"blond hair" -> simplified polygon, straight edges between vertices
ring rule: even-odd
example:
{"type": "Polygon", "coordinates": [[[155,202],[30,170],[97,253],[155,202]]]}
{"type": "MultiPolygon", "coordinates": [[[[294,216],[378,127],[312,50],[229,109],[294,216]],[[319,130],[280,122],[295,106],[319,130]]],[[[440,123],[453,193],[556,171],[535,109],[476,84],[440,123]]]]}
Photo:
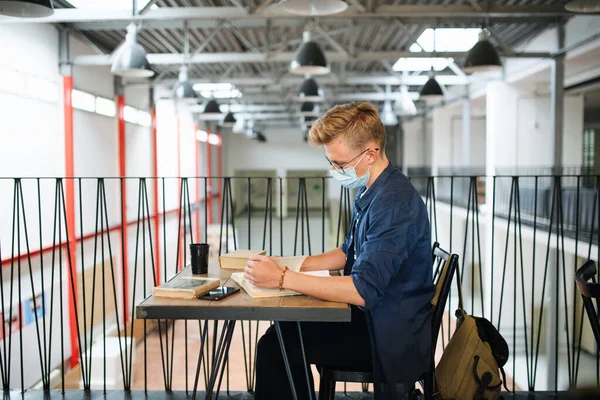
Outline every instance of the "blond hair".
{"type": "Polygon", "coordinates": [[[326,145],[338,137],[352,150],[361,150],[370,139],[378,144],[382,154],[386,144],[386,135],[384,126],[379,117],[377,109],[373,105],[363,102],[361,103],[352,103],[336,106],[330,109],[314,123],[309,133],[309,140],[311,144],[319,146],[326,145]]]}

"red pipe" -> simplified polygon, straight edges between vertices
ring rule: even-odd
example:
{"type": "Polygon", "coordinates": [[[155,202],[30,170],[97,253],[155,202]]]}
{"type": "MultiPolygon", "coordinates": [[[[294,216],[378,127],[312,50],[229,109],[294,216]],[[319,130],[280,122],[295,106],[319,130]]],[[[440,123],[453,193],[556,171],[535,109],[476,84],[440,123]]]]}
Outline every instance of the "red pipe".
{"type": "MultiPolygon", "coordinates": [[[[223,164],[222,157],[222,135],[219,131],[218,135],[219,141],[217,147],[217,160],[218,176],[221,177],[223,176],[222,171],[223,164]]],[[[223,182],[220,178],[219,181],[219,190],[218,192],[219,196],[223,196],[223,182]]],[[[220,219],[222,219],[222,214],[223,210],[221,207],[220,214],[220,219]]]]}
{"type": "MultiPolygon", "coordinates": [[[[177,116],[177,167],[178,187],[178,198],[183,200],[185,203],[185,199],[181,195],[182,184],[181,181],[181,119],[177,116]]],[[[181,271],[183,268],[183,254],[184,250],[182,244],[179,249],[179,253],[178,255],[179,259],[178,266],[178,271],[181,271]]],[[[180,242],[178,243],[183,243],[183,225],[178,232],[180,242]]],[[[185,222],[185,212],[183,218],[185,222]]],[[[185,209],[184,207],[181,208],[185,209]]]]}
{"type": "MultiPolygon", "coordinates": [[[[126,323],[129,321],[129,297],[128,293],[129,289],[128,284],[128,245],[127,224],[125,223],[127,219],[126,211],[127,207],[127,186],[126,181],[122,181],[122,205],[121,212],[122,242],[123,280],[123,298],[124,316],[126,323]]],[[[126,144],[124,111],[125,103],[124,95],[117,95],[118,138],[119,150],[119,176],[122,178],[126,176],[126,144]]]]}
{"type": "MultiPolygon", "coordinates": [[[[76,232],[75,213],[75,191],[73,179],[65,179],[66,196],[65,201],[69,248],[69,267],[68,275],[72,283],[73,292],[70,287],[68,290],[68,302],[70,326],[71,356],[71,368],[74,368],[79,363],[78,332],[76,318],[75,300],[77,297],[77,274],[73,272],[76,267],[76,251],[75,236],[76,232]]],[[[65,177],[74,177],[74,131],[72,99],[73,81],[73,76],[63,76],[64,117],[65,141],[65,177]]]]}
{"type": "MultiPolygon", "coordinates": [[[[23,262],[28,260],[28,257],[36,257],[51,251],[54,246],[47,246],[41,249],[30,250],[29,254],[25,253],[19,255],[15,257],[15,261],[20,260],[23,262]]],[[[80,237],[75,237],[71,243],[74,243],[73,248],[80,242],[94,238],[96,232],[92,232],[80,237]]],[[[102,235],[112,232],[117,231],[121,229],[121,224],[117,224],[97,234],[102,235]]],[[[13,258],[7,258],[1,261],[2,267],[3,269],[11,265],[13,258]]],[[[167,215],[179,213],[179,208],[174,209],[170,210],[163,214],[167,215]]],[[[163,213],[149,215],[151,219],[160,219],[163,213]]],[[[127,227],[132,226],[138,223],[137,218],[136,220],[127,221],[127,227]]],[[[66,242],[61,242],[55,246],[66,250],[66,242]]],[[[202,205],[202,202],[197,203],[202,205]]]]}
{"type": "MultiPolygon", "coordinates": [[[[200,181],[198,178],[200,175],[200,142],[196,140],[195,135],[199,128],[198,124],[195,124],[194,129],[195,157],[196,177],[195,203],[199,203],[200,199],[200,181]]],[[[200,218],[201,214],[199,210],[196,213],[196,229],[195,231],[196,243],[201,243],[201,227],[200,218]]]]}
{"type": "MultiPolygon", "coordinates": [[[[155,279],[157,284],[160,284],[161,280],[160,263],[160,243],[159,232],[160,228],[159,211],[159,180],[155,178],[153,189],[154,213],[156,217],[153,218],[155,234],[155,279]]],[[[151,111],[152,125],[152,142],[153,160],[152,173],[154,177],[158,177],[158,157],[157,134],[157,122],[156,109],[154,106],[151,111]]]]}
{"type": "MultiPolygon", "coordinates": [[[[208,197],[207,202],[208,214],[207,223],[209,226],[212,222],[212,180],[212,151],[210,143],[206,141],[207,159],[207,177],[209,177],[207,183],[208,188],[207,189],[207,195],[208,197]]],[[[211,132],[210,128],[206,130],[210,137],[211,132]]]]}

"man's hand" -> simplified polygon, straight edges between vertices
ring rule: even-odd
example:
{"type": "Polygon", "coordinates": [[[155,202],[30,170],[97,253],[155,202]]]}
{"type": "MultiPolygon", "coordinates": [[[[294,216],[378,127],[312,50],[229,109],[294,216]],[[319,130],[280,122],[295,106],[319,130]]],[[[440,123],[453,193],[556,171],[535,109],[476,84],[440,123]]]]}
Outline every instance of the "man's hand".
{"type": "Polygon", "coordinates": [[[260,255],[250,258],[245,269],[245,274],[244,276],[249,282],[258,287],[265,288],[279,288],[279,281],[281,277],[282,269],[273,259],[267,256],[260,255]]]}

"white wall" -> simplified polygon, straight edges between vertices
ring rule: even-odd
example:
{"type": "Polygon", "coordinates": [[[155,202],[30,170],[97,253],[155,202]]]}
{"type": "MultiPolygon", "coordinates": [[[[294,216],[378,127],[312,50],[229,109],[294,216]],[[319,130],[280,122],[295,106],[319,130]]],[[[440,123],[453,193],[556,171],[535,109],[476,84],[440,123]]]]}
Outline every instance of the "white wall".
{"type": "MultiPolygon", "coordinates": [[[[487,117],[488,159],[491,167],[506,167],[515,168],[537,166],[551,166],[554,162],[554,146],[550,110],[550,98],[546,95],[539,95],[534,92],[524,91],[518,84],[509,84],[499,81],[488,83],[487,108],[487,117]]],[[[576,96],[565,96],[564,109],[563,142],[563,165],[581,165],[582,156],[583,118],[583,98],[580,94],[576,96]]]]}
{"type": "MultiPolygon", "coordinates": [[[[226,166],[224,172],[233,177],[237,171],[250,170],[274,171],[278,177],[286,177],[289,171],[316,171],[317,176],[327,176],[329,165],[325,157],[325,149],[317,148],[304,142],[301,130],[295,126],[288,128],[267,128],[262,131],[267,138],[267,143],[260,143],[243,135],[228,133],[225,138],[226,166]]],[[[285,178],[282,182],[283,188],[282,203],[283,215],[287,217],[288,201],[296,201],[294,197],[295,189],[287,185],[297,185],[297,181],[288,182],[285,178]]],[[[338,199],[340,195],[340,185],[332,179],[327,179],[326,184],[327,198],[332,199],[338,199]]],[[[279,201],[273,202],[279,216],[279,201]]],[[[276,195],[280,189],[277,181],[274,188],[276,195]]]]}
{"type": "Polygon", "coordinates": [[[425,165],[430,165],[431,159],[431,138],[433,134],[433,121],[431,117],[428,117],[425,134],[423,131],[423,124],[422,117],[417,117],[403,122],[404,133],[402,146],[403,158],[403,169],[405,172],[408,168],[415,167],[421,167],[425,165]]]}
{"type": "MultiPolygon", "coordinates": [[[[0,25],[0,104],[2,125],[0,129],[0,176],[10,179],[0,179],[0,250],[2,260],[10,260],[11,256],[35,251],[53,245],[56,180],[41,179],[39,197],[36,179],[21,181],[28,235],[24,234],[24,217],[20,218],[20,247],[12,241],[14,177],[65,177],[64,114],[62,96],[62,79],[58,66],[58,32],[54,26],[41,24],[21,25],[0,25]],[[52,90],[42,99],[36,89],[40,79],[52,90]],[[38,200],[41,204],[42,229],[38,223],[38,200]]],[[[74,109],[74,175],[81,178],[81,200],[79,195],[80,181],[75,181],[76,225],[78,238],[82,227],[84,235],[94,232],[96,221],[97,181],[93,177],[104,177],[108,219],[103,226],[118,227],[121,223],[117,124],[115,118],[74,109]],[[80,199],[83,210],[83,221],[78,220],[80,199]]],[[[177,120],[172,105],[161,103],[158,112],[158,175],[172,177],[165,180],[166,210],[178,208],[179,198],[177,179],[178,171],[184,176],[196,176],[196,139],[190,114],[181,115],[180,141],[177,140],[177,120]]],[[[28,300],[32,294],[44,291],[49,297],[52,266],[51,252],[44,252],[42,272],[40,256],[31,257],[31,271],[28,259],[22,259],[21,276],[15,275],[12,283],[14,290],[11,297],[10,263],[3,263],[3,284],[6,313],[10,304],[28,300]],[[19,300],[16,289],[20,283],[23,290],[19,300]],[[43,274],[46,279],[42,288],[40,278],[43,274]],[[34,289],[30,283],[30,273],[33,277],[34,289]]],[[[20,387],[19,360],[26,360],[24,382],[26,388],[41,379],[38,350],[36,334],[35,323],[27,323],[20,332],[12,334],[11,389],[20,387]],[[22,358],[18,344],[21,332],[25,344],[22,358]]],[[[151,128],[126,122],[125,152],[127,177],[148,177],[153,175],[153,158],[151,128]]],[[[74,88],[110,99],[114,98],[113,78],[108,67],[75,67],[73,71],[74,88]]],[[[136,244],[137,225],[127,227],[129,291],[130,313],[134,292],[133,277],[137,270],[136,303],[143,298],[143,235],[136,244]]],[[[54,325],[45,324],[56,333],[52,348],[52,368],[60,363],[60,321],[58,317],[58,289],[62,281],[64,306],[68,294],[66,254],[62,251],[63,275],[58,275],[58,254],[55,263],[54,325]]],[[[75,269],[80,273],[103,261],[99,247],[94,261],[94,238],[71,244],[77,248],[75,269]]],[[[167,275],[171,276],[175,271],[177,231],[177,213],[167,216],[167,275]]],[[[110,233],[120,310],[123,287],[122,279],[121,236],[120,229],[110,233]]],[[[127,220],[137,220],[139,179],[126,179],[127,197],[127,220]]],[[[148,111],[150,94],[147,90],[125,89],[126,105],[148,111]]],[[[146,294],[153,287],[148,236],[146,231],[146,294]]],[[[65,307],[64,335],[64,351],[67,358],[71,355],[68,312],[65,307]]],[[[94,53],[86,45],[71,38],[71,56],[94,53]]],[[[154,213],[153,190],[156,180],[147,179],[149,212],[154,213]]],[[[153,239],[160,242],[161,274],[164,278],[162,235],[153,230],[153,239]]],[[[195,202],[196,180],[191,179],[189,186],[191,202],[195,202]]],[[[159,180],[159,208],[162,212],[162,180],[159,180]]],[[[109,261],[107,237],[105,235],[104,260],[109,261]]],[[[205,144],[199,156],[205,161],[205,144]]],[[[107,324],[114,323],[114,316],[108,316],[107,324]]]]}
{"type": "MultiPolygon", "coordinates": [[[[311,170],[326,171],[330,168],[325,156],[325,149],[314,147],[304,141],[300,129],[295,127],[289,128],[266,128],[263,132],[267,139],[267,143],[260,143],[245,136],[227,133],[226,143],[227,163],[224,172],[229,175],[233,176],[237,170],[275,170],[278,176],[285,177],[288,170],[311,170]]],[[[331,183],[329,197],[339,197],[339,186],[331,183]]]]}

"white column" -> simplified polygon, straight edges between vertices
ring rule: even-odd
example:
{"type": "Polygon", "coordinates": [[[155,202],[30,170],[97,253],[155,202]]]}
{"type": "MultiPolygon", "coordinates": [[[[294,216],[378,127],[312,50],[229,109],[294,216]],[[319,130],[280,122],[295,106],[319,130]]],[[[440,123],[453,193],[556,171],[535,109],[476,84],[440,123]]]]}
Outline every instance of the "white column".
{"type": "Polygon", "coordinates": [[[462,115],[462,161],[463,167],[469,167],[471,164],[471,102],[469,92],[469,87],[467,84],[465,87],[465,99],[463,100],[462,115]]]}
{"type": "MultiPolygon", "coordinates": [[[[564,97],[564,53],[554,58],[551,70],[551,102],[550,106],[551,124],[551,134],[553,138],[554,174],[561,174],[563,162],[562,153],[563,149],[564,97]]],[[[557,365],[558,350],[556,345],[558,325],[559,324],[558,305],[559,300],[557,295],[558,277],[558,271],[560,258],[557,247],[553,253],[556,262],[549,262],[550,267],[548,276],[549,290],[549,303],[547,307],[548,313],[547,336],[546,348],[547,354],[547,389],[552,390],[557,388],[557,365]]],[[[560,24],[557,28],[558,38],[558,48],[563,49],[565,42],[565,34],[564,25],[560,24]]]]}

